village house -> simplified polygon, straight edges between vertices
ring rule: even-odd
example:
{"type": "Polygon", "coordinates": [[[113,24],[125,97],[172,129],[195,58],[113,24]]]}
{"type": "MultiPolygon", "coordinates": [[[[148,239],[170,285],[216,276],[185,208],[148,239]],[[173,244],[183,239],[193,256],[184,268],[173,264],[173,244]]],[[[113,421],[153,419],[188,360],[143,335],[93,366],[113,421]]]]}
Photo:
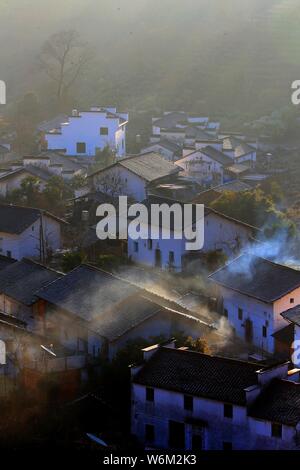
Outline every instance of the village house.
{"type": "Polygon", "coordinates": [[[268,366],[215,356],[207,355],[181,348],[176,349],[173,342],[164,346],[154,345],[143,350],[144,362],[140,365],[131,367],[132,378],[131,395],[131,432],[146,449],[167,449],[172,451],[229,450],[299,450],[300,397],[299,369],[288,371],[290,365],[286,362],[268,366]]]}
{"type": "Polygon", "coordinates": [[[197,318],[180,311],[164,308],[149,296],[146,291],[121,278],[89,265],[83,264],[61,278],[53,282],[38,292],[38,297],[44,301],[44,309],[42,315],[45,321],[46,328],[44,334],[55,339],[69,349],[84,353],[95,359],[104,358],[111,360],[117,352],[131,340],[143,338],[147,339],[160,336],[170,337],[175,331],[181,331],[192,337],[199,337],[211,330],[210,326],[197,318]]]}
{"type": "Polygon", "coordinates": [[[80,175],[85,176],[87,172],[86,168],[77,161],[55,152],[42,152],[41,154],[33,156],[26,156],[20,161],[12,161],[4,167],[0,169],[0,195],[5,197],[15,190],[21,188],[22,181],[29,177],[33,177],[38,181],[40,189],[43,190],[50,179],[54,176],[60,176],[66,181],[68,181],[75,177],[80,175]]]}
{"type": "Polygon", "coordinates": [[[247,162],[251,163],[252,167],[256,166],[255,165],[257,154],[257,143],[251,142],[251,145],[244,140],[237,138],[233,136],[230,136],[223,138],[222,151],[227,155],[234,160],[235,163],[242,163],[247,162]]]}
{"type": "MultiPolygon", "coordinates": [[[[211,251],[222,251],[228,256],[239,253],[240,250],[252,242],[258,230],[254,227],[220,213],[205,206],[204,219],[204,245],[202,249],[198,251],[192,251],[191,256],[194,261],[199,258],[199,264],[201,264],[201,256],[211,251]]],[[[128,241],[128,257],[135,263],[161,269],[167,269],[175,271],[182,271],[185,267],[185,263],[189,254],[186,248],[186,244],[187,240],[182,232],[182,239],[174,239],[174,230],[171,223],[171,239],[163,239],[161,229],[159,234],[159,238],[152,240],[150,234],[147,240],[140,238],[136,240],[132,239],[129,234],[128,241]]],[[[171,211],[172,204],[179,204],[184,212],[184,204],[178,201],[154,196],[150,196],[143,203],[147,208],[150,215],[152,204],[167,204],[171,211]]],[[[194,212],[193,217],[193,225],[196,221],[194,212]]],[[[150,233],[150,224],[148,230],[150,233]]]]}
{"type": "Polygon", "coordinates": [[[276,333],[289,325],[283,314],[289,308],[300,304],[300,271],[281,265],[260,257],[247,253],[230,262],[209,277],[216,288],[216,294],[219,300],[221,313],[226,317],[234,332],[237,336],[243,339],[259,351],[265,351],[272,354],[276,351],[275,344],[276,333]]]}
{"type": "Polygon", "coordinates": [[[0,204],[0,254],[12,258],[20,260],[24,257],[32,257],[38,259],[45,259],[47,255],[56,250],[62,248],[62,241],[61,228],[66,222],[50,213],[39,209],[24,207],[13,205],[0,204]]]}
{"type": "Polygon", "coordinates": [[[164,112],[163,116],[161,117],[152,118],[152,132],[153,136],[162,135],[162,129],[166,130],[177,129],[181,129],[183,130],[187,128],[195,127],[208,132],[213,133],[217,132],[221,124],[217,122],[213,122],[207,117],[200,116],[178,111],[180,112],[164,112]]]}
{"type": "Polygon", "coordinates": [[[152,152],[160,154],[164,158],[168,161],[173,162],[177,160],[181,157],[182,153],[182,147],[171,140],[163,138],[158,141],[159,142],[154,142],[143,148],[140,153],[143,154],[152,152]]]}
{"type": "Polygon", "coordinates": [[[0,312],[23,322],[27,329],[38,332],[42,329],[39,323],[40,319],[38,302],[40,301],[36,295],[38,290],[62,276],[63,275],[34,261],[24,258],[23,260],[11,263],[0,271],[0,312]]]}
{"type": "Polygon", "coordinates": [[[127,157],[103,169],[98,170],[89,175],[88,178],[93,189],[113,196],[126,195],[137,201],[143,201],[147,196],[147,189],[149,184],[164,178],[174,176],[178,174],[180,169],[172,163],[166,161],[161,155],[151,152],[145,154],[127,157]]]}
{"type": "Polygon", "coordinates": [[[0,255],[0,271],[10,265],[16,262],[16,260],[12,258],[7,257],[2,255],[0,255]]]}
{"type": "Polygon", "coordinates": [[[72,115],[68,117],[68,121],[60,124],[59,128],[55,128],[45,134],[45,138],[48,150],[61,150],[67,155],[71,156],[88,157],[94,157],[99,150],[103,150],[108,145],[114,153],[119,157],[125,156],[126,152],[126,126],[128,122],[128,114],[117,112],[117,109],[113,107],[98,107],[94,106],[87,111],[81,111],[73,110],[72,115]]]}
{"type": "Polygon", "coordinates": [[[217,149],[209,145],[193,152],[176,161],[175,164],[184,170],[184,175],[195,178],[196,180],[204,185],[213,184],[217,185],[224,183],[225,169],[232,165],[232,159],[217,149]]]}

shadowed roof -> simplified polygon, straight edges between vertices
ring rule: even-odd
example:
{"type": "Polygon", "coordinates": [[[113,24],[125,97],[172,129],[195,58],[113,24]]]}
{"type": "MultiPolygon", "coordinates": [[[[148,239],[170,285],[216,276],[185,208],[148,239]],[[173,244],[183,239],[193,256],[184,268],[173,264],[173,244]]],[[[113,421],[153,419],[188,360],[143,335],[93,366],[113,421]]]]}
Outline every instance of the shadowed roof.
{"type": "Polygon", "coordinates": [[[246,388],[257,384],[257,376],[256,371],[261,368],[259,365],[225,358],[207,355],[192,351],[175,349],[165,347],[161,347],[145,364],[142,369],[138,372],[134,378],[134,383],[141,384],[147,386],[175,391],[181,393],[242,405],[246,404],[246,388]]]}
{"type": "Polygon", "coordinates": [[[244,254],[209,276],[210,280],[225,287],[260,300],[264,302],[271,303],[279,299],[295,289],[300,287],[300,272],[289,267],[275,263],[266,259],[249,254],[244,254]]]}

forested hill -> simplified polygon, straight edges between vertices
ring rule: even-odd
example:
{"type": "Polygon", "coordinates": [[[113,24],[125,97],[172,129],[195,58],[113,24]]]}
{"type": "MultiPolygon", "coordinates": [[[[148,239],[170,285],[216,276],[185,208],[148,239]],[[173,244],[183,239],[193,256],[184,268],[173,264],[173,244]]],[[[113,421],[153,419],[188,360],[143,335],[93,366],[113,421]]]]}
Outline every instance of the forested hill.
{"type": "Polygon", "coordinates": [[[94,58],[78,83],[74,93],[82,104],[98,101],[107,103],[111,102],[128,108],[151,109],[157,107],[202,110],[211,114],[227,112],[259,115],[289,103],[291,81],[300,79],[300,0],[65,0],[0,0],[0,78],[7,81],[9,96],[13,99],[28,91],[34,91],[44,97],[51,94],[51,86],[36,66],[36,57],[44,41],[55,32],[72,28],[80,32],[83,40],[88,41],[94,49],[94,58]]]}

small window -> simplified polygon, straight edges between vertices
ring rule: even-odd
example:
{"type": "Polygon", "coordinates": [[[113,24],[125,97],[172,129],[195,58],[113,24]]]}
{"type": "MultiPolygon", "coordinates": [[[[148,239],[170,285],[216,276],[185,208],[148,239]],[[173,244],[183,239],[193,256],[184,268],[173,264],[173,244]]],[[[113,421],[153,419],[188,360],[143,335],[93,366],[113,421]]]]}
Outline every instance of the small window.
{"type": "Polygon", "coordinates": [[[152,250],[153,244],[152,240],[150,239],[149,238],[147,243],[148,245],[148,249],[151,250],[152,250]]]}
{"type": "Polygon", "coordinates": [[[125,144],[123,139],[122,141],[122,149],[126,148],[125,147],[125,144]]]}
{"type": "Polygon", "coordinates": [[[107,136],[108,134],[108,128],[106,127],[100,127],[100,135],[107,136]]]}
{"type": "Polygon", "coordinates": [[[169,253],[169,263],[172,264],[174,263],[175,257],[174,253],[175,252],[171,251],[169,253]]]}
{"type": "Polygon", "coordinates": [[[223,310],[223,314],[227,319],[228,317],[228,311],[225,307],[223,310]]]}
{"type": "Polygon", "coordinates": [[[224,404],[224,417],[228,418],[232,418],[233,416],[233,406],[230,404],[224,404]]]}
{"type": "Polygon", "coordinates": [[[193,411],[193,397],[188,395],[184,395],[184,409],[189,411],[193,411]]]}
{"type": "Polygon", "coordinates": [[[35,228],[34,227],[33,225],[32,228],[31,226],[32,232],[33,232],[35,228]]]}
{"type": "Polygon", "coordinates": [[[262,328],[262,335],[265,339],[267,336],[267,328],[268,327],[264,326],[262,328]]]}
{"type": "Polygon", "coordinates": [[[147,424],[145,426],[145,438],[146,442],[151,443],[153,443],[155,439],[155,429],[153,425],[147,424]]]}
{"type": "Polygon", "coordinates": [[[243,320],[243,309],[239,308],[238,309],[238,318],[239,320],[243,320]]]}
{"type": "Polygon", "coordinates": [[[282,438],[282,424],[272,423],[272,430],[271,428],[272,437],[281,438],[282,438]]]}
{"type": "Polygon", "coordinates": [[[8,250],[7,253],[7,257],[10,258],[12,257],[12,255],[11,251],[8,250]]]}
{"type": "Polygon", "coordinates": [[[294,298],[290,298],[290,303],[293,304],[294,304],[294,298]]]}
{"type": "Polygon", "coordinates": [[[86,153],[86,144],[83,142],[78,142],[77,145],[77,153],[81,153],[82,154],[86,153]]]}
{"type": "Polygon", "coordinates": [[[155,389],[148,387],[146,389],[146,401],[150,402],[154,402],[154,390],[155,389]]]}
{"type": "Polygon", "coordinates": [[[227,442],[223,442],[223,450],[227,451],[231,451],[232,449],[232,442],[226,441],[227,442]]]}
{"type": "Polygon", "coordinates": [[[139,247],[138,242],[134,242],[134,251],[136,254],[139,250],[139,247]]]}

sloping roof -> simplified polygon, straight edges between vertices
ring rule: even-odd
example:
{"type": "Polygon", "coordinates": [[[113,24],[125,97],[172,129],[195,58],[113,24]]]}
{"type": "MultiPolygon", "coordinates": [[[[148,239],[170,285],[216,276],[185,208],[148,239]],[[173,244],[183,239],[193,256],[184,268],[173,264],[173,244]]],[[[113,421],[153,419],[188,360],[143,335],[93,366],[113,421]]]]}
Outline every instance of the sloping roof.
{"type": "Polygon", "coordinates": [[[106,168],[98,170],[88,176],[90,177],[96,174],[107,171],[109,168],[116,167],[120,166],[125,168],[148,182],[154,181],[160,178],[174,174],[178,173],[181,170],[175,165],[165,160],[162,156],[158,154],[153,152],[143,154],[124,158],[106,168]]]}
{"type": "Polygon", "coordinates": [[[233,192],[247,191],[252,190],[252,187],[248,184],[242,181],[238,180],[235,180],[213,188],[210,188],[218,193],[221,193],[227,191],[235,191],[233,192]]]}
{"type": "Polygon", "coordinates": [[[145,364],[142,369],[138,372],[134,378],[134,383],[157,388],[175,391],[177,392],[224,402],[242,405],[246,405],[246,399],[245,388],[252,386],[257,384],[257,376],[256,372],[260,367],[256,364],[249,363],[221,357],[211,356],[191,351],[174,349],[165,347],[161,347],[145,364]]]}
{"type": "Polygon", "coordinates": [[[300,286],[300,272],[289,267],[275,263],[266,259],[249,254],[244,254],[209,276],[210,280],[225,287],[262,301],[268,303],[272,303],[300,286]]]}
{"type": "Polygon", "coordinates": [[[68,115],[64,114],[60,114],[49,120],[46,120],[37,125],[37,130],[40,132],[48,132],[54,129],[56,129],[60,128],[61,124],[68,121],[68,115]]]}
{"type": "Polygon", "coordinates": [[[155,143],[153,143],[150,145],[148,146],[150,147],[153,145],[160,145],[171,151],[172,151],[175,153],[181,152],[181,146],[170,140],[166,138],[162,138],[159,142],[155,143]]]}
{"type": "Polygon", "coordinates": [[[228,166],[232,165],[232,159],[223,153],[211,146],[209,146],[199,149],[199,152],[203,153],[203,154],[208,156],[214,160],[218,162],[224,166],[228,166]]]}
{"type": "Polygon", "coordinates": [[[63,166],[63,171],[74,171],[85,170],[84,166],[70,157],[65,155],[58,152],[48,150],[43,152],[39,155],[38,154],[37,158],[42,157],[49,158],[50,160],[50,165],[54,165],[59,164],[63,166]]]}
{"type": "Polygon", "coordinates": [[[54,174],[49,173],[46,169],[32,165],[27,165],[27,166],[19,168],[15,170],[10,171],[0,177],[0,181],[2,181],[13,178],[14,177],[26,172],[33,176],[44,180],[44,181],[48,181],[53,175],[54,174]]]}
{"type": "Polygon", "coordinates": [[[46,285],[62,276],[61,274],[40,264],[27,259],[23,259],[8,266],[4,269],[0,271],[0,292],[26,305],[31,305],[36,299],[35,295],[38,290],[46,285]]]}
{"type": "Polygon", "coordinates": [[[250,145],[246,142],[233,136],[228,136],[223,139],[223,150],[226,151],[233,151],[234,153],[235,158],[238,158],[244,155],[246,155],[253,152],[256,152],[256,148],[250,145]]]}
{"type": "Polygon", "coordinates": [[[130,330],[164,309],[162,307],[141,296],[137,296],[129,301],[122,303],[122,305],[113,311],[107,311],[97,317],[90,327],[99,334],[105,337],[111,341],[115,340],[130,330]]]}
{"type": "Polygon", "coordinates": [[[0,232],[10,233],[15,234],[20,234],[27,228],[34,223],[41,217],[41,213],[45,216],[49,217],[61,223],[67,224],[66,222],[50,213],[39,209],[20,206],[0,204],[0,232]]]}
{"type": "Polygon", "coordinates": [[[5,154],[10,153],[10,150],[6,147],[5,146],[0,144],[0,154],[5,154]]]}
{"type": "Polygon", "coordinates": [[[4,269],[12,264],[16,262],[16,260],[12,258],[6,257],[7,256],[0,255],[0,270],[4,269]]]}
{"type": "Polygon", "coordinates": [[[296,325],[300,326],[300,305],[297,305],[281,313],[281,316],[285,319],[296,325]]]}
{"type": "Polygon", "coordinates": [[[295,426],[300,420],[300,384],[285,380],[274,379],[271,383],[256,400],[250,410],[249,415],[255,418],[291,426],[295,426]]]}
{"type": "Polygon", "coordinates": [[[181,121],[186,120],[187,116],[188,115],[184,112],[170,112],[152,123],[153,126],[161,128],[171,128],[176,127],[177,123],[181,121]]]}
{"type": "Polygon", "coordinates": [[[111,274],[88,265],[82,264],[64,276],[38,292],[38,296],[68,312],[74,314],[80,318],[87,321],[91,321],[102,312],[112,308],[132,295],[136,295],[140,289],[123,280],[116,277],[111,274]]]}

